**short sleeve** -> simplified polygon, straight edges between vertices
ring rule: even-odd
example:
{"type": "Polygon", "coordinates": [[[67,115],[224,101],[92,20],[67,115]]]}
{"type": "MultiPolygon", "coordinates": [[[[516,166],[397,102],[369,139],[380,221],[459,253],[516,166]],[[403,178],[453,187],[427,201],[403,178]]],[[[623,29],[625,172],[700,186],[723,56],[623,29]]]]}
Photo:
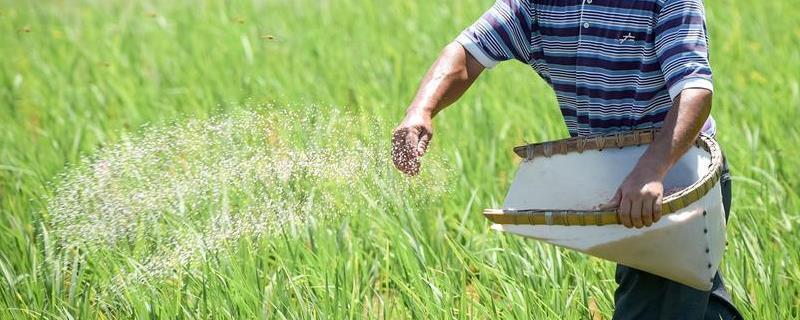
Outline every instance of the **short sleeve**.
{"type": "Polygon", "coordinates": [[[474,57],[486,68],[490,68],[502,61],[514,59],[527,63],[530,61],[531,43],[530,38],[533,13],[529,0],[497,0],[495,4],[474,23],[461,33],[456,40],[474,57]]]}
{"type": "Polygon", "coordinates": [[[703,88],[713,91],[712,73],[708,57],[708,39],[706,29],[704,8],[702,0],[666,0],[658,15],[655,31],[655,45],[658,58],[670,95],[673,100],[686,88],[703,88]]]}

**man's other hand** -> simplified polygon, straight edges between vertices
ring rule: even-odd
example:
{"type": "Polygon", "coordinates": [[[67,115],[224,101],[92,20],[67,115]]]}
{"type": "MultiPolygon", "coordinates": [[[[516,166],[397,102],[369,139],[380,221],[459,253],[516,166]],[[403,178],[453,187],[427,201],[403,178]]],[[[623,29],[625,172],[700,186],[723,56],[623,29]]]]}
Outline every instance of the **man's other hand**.
{"type": "Polygon", "coordinates": [[[424,155],[433,136],[431,116],[426,114],[409,114],[398,127],[394,130],[392,141],[392,152],[393,162],[397,169],[406,174],[413,176],[418,174],[420,170],[420,157],[424,155]]]}
{"type": "Polygon", "coordinates": [[[626,178],[620,186],[611,200],[600,208],[604,210],[608,210],[616,208],[621,223],[629,228],[635,227],[637,228],[648,227],[660,220],[661,216],[661,207],[663,196],[663,179],[646,168],[637,166],[626,178]]]}

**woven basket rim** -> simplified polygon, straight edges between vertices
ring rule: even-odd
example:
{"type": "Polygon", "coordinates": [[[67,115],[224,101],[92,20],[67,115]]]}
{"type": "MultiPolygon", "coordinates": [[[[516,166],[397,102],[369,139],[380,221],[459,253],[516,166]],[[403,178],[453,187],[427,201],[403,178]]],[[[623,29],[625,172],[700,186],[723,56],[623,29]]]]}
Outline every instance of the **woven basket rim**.
{"type": "MultiPolygon", "coordinates": [[[[524,145],[513,148],[514,152],[519,156],[527,160],[532,160],[539,157],[549,157],[559,154],[579,153],[589,150],[600,150],[608,148],[622,148],[650,144],[658,134],[658,130],[648,129],[634,131],[584,137],[577,137],[524,145]]],[[[621,223],[616,210],[581,210],[528,208],[530,209],[484,209],[484,216],[492,222],[500,224],[533,225],[608,225],[621,223]]],[[[711,155],[709,170],[699,179],[692,184],[662,199],[662,215],[674,213],[686,207],[705,196],[715,185],[720,179],[722,168],[722,154],[717,142],[710,136],[701,133],[695,141],[694,146],[703,149],[711,155]]]]}

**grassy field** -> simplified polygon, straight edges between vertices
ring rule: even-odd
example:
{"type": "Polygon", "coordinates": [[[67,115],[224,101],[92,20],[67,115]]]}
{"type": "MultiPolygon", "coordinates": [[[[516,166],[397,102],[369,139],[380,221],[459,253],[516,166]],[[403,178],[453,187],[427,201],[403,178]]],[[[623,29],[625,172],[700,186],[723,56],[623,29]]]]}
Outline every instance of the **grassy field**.
{"type": "MultiPolygon", "coordinates": [[[[511,61],[485,74],[464,98],[437,118],[432,158],[427,162],[430,178],[444,177],[449,192],[433,192],[428,180],[406,181],[384,160],[376,159],[374,171],[358,175],[358,183],[327,182],[336,195],[330,204],[342,213],[328,218],[310,218],[294,227],[258,237],[243,237],[209,252],[201,252],[160,280],[131,282],[117,291],[109,290],[109,279],[136,266],[127,254],[149,245],[142,237],[131,248],[105,251],[60,250],[48,225],[48,203],[53,197],[60,173],[84,158],[143,134],[142,124],[170,128],[171,123],[237,114],[249,109],[268,113],[280,108],[325,115],[311,127],[345,126],[341,136],[326,138],[330,146],[340,139],[347,148],[360,143],[387,157],[391,126],[401,118],[422,74],[441,48],[491,4],[489,0],[419,1],[312,0],[244,2],[222,1],[0,1],[0,312],[0,318],[371,318],[490,318],[579,319],[610,316],[613,305],[613,264],[490,230],[479,209],[499,205],[513,171],[512,145],[566,137],[552,92],[529,68],[511,61]],[[333,106],[349,114],[344,118],[331,117],[333,106]]],[[[791,0],[759,1],[706,0],[716,89],[713,113],[719,125],[719,139],[729,159],[734,180],[733,212],[728,231],[729,245],[722,268],[736,304],[749,319],[800,319],[800,239],[795,232],[800,222],[800,147],[800,78],[800,8],[791,0]]],[[[277,137],[292,143],[303,144],[303,133],[287,131],[277,137]]],[[[277,125],[295,128],[290,119],[277,125]]]]}

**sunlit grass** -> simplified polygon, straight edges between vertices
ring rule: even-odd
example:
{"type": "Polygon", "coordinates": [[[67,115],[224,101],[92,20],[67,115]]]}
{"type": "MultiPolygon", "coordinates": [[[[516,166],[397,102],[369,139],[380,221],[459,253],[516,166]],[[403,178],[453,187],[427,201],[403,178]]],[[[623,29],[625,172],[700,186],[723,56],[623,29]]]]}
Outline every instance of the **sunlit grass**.
{"type": "Polygon", "coordinates": [[[389,212],[399,212],[405,206],[425,206],[439,199],[447,189],[448,174],[443,162],[430,158],[431,164],[423,175],[415,179],[407,179],[394,172],[385,153],[386,143],[376,143],[356,130],[355,119],[336,110],[320,110],[313,105],[293,112],[285,106],[262,105],[238,114],[155,128],[144,128],[141,136],[123,138],[119,143],[105,147],[57,177],[53,194],[47,201],[43,227],[56,239],[57,250],[82,252],[81,263],[106,255],[128,259],[131,267],[123,267],[108,286],[116,290],[142,283],[155,283],[173,276],[176,269],[195,270],[197,261],[243,239],[263,239],[279,232],[303,227],[310,219],[326,221],[347,215],[356,216],[373,208],[380,208],[389,212]]]}
{"type": "MultiPolygon", "coordinates": [[[[453,171],[445,181],[450,192],[425,200],[404,189],[404,182],[387,163],[390,124],[398,121],[423,72],[441,48],[486,8],[492,1],[298,1],[243,3],[238,2],[4,1],[0,6],[0,126],[0,317],[95,318],[255,317],[296,318],[489,318],[584,319],[592,306],[608,316],[613,306],[613,265],[575,253],[492,232],[479,212],[500,202],[515,170],[510,148],[523,142],[554,139],[566,136],[551,90],[526,67],[510,61],[487,73],[461,101],[437,118],[432,149],[453,171]],[[265,236],[237,238],[174,268],[161,281],[132,283],[121,290],[109,290],[108,281],[135,268],[153,247],[105,247],[100,254],[82,247],[66,250],[58,244],[64,233],[48,224],[48,209],[65,172],[77,172],[82,157],[104,157],[104,152],[149,135],[143,124],[155,128],[173,128],[171,124],[206,123],[254,111],[265,101],[311,118],[319,110],[318,129],[329,145],[370,145],[374,167],[356,174],[368,184],[321,190],[302,185],[301,192],[333,194],[336,216],[315,216],[265,236]],[[328,105],[337,105],[349,115],[336,119],[328,105]],[[342,127],[341,135],[329,130],[324,126],[342,127]]],[[[720,140],[734,175],[734,200],[727,253],[722,268],[735,301],[749,319],[782,319],[800,316],[800,293],[795,282],[800,276],[800,238],[795,236],[799,216],[800,129],[796,122],[800,114],[800,32],[798,7],[792,1],[745,2],[707,0],[707,6],[715,82],[714,115],[719,125],[720,140]]],[[[302,147],[323,140],[293,118],[275,119],[287,146],[302,147]]],[[[261,151],[270,149],[256,136],[248,144],[261,151]]]]}

